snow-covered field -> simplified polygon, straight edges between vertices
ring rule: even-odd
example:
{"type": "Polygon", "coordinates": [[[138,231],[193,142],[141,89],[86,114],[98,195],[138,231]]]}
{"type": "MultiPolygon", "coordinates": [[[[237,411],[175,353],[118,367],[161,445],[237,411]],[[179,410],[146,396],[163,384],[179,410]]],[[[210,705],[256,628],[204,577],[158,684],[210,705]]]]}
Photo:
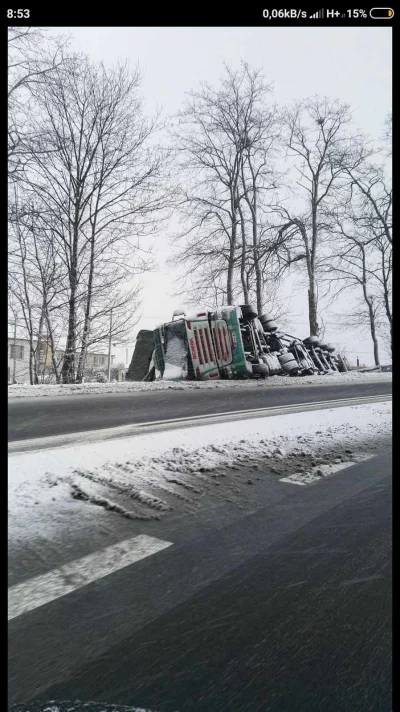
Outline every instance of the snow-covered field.
{"type": "Polygon", "coordinates": [[[303,484],[316,481],[351,462],[357,461],[388,445],[391,431],[391,402],[385,402],[216,424],[112,440],[9,455],[9,537],[15,543],[22,543],[38,537],[49,540],[61,537],[64,531],[78,531],[85,526],[85,515],[111,510],[115,515],[140,520],[159,519],[174,510],[190,513],[213,497],[239,504],[250,484],[255,486],[263,478],[271,476],[303,484]]]}
{"type": "Polygon", "coordinates": [[[160,381],[151,383],[145,382],[95,383],[50,385],[40,384],[32,386],[23,384],[12,385],[8,387],[8,399],[24,397],[41,397],[88,394],[123,393],[132,392],[168,390],[205,389],[228,388],[266,388],[280,386],[295,387],[328,384],[386,382],[392,382],[392,373],[371,372],[363,373],[354,371],[342,374],[336,373],[325,375],[316,375],[303,377],[273,376],[264,380],[224,381],[200,382],[184,382],[160,381]]]}

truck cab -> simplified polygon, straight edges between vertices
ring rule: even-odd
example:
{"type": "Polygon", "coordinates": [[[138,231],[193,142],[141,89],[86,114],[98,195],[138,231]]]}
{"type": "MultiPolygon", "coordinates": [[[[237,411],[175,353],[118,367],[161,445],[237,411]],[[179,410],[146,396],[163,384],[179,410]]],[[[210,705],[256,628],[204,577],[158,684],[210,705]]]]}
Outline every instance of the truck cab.
{"type": "Polygon", "coordinates": [[[154,331],[155,349],[155,365],[164,380],[214,380],[222,378],[241,378],[251,376],[251,368],[246,360],[240,327],[240,307],[227,307],[216,311],[199,310],[182,318],[161,325],[154,331]]]}

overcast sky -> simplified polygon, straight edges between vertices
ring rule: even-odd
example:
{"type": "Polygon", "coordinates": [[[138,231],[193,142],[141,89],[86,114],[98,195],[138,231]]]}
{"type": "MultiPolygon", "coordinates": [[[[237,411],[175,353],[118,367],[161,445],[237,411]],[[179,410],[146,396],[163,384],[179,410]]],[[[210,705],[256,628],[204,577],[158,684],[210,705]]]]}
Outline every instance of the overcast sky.
{"type": "MultiPolygon", "coordinates": [[[[391,110],[392,98],[391,56],[392,42],[391,27],[328,28],[315,26],[307,28],[126,28],[85,27],[53,28],[55,34],[71,33],[72,47],[108,64],[128,60],[132,66],[138,64],[144,73],[142,91],[146,110],[151,114],[156,106],[161,107],[166,115],[173,114],[182,107],[186,92],[203,80],[217,84],[225,62],[235,67],[244,59],[254,68],[262,69],[268,82],[273,82],[275,99],[280,105],[314,94],[337,98],[353,107],[354,122],[364,131],[379,140],[384,119],[391,110]]],[[[157,239],[159,271],[148,276],[143,294],[142,319],[138,327],[152,328],[158,323],[169,319],[181,300],[174,297],[171,276],[165,265],[165,258],[168,253],[168,235],[157,239]]],[[[350,356],[372,365],[372,347],[368,338],[362,339],[358,334],[341,332],[333,327],[326,332],[331,342],[347,345],[350,356]]],[[[308,334],[305,297],[295,288],[291,308],[294,315],[292,331],[301,338],[308,334]]],[[[114,349],[116,360],[125,361],[125,349],[114,349]]],[[[292,282],[285,288],[292,292],[292,282]]]]}

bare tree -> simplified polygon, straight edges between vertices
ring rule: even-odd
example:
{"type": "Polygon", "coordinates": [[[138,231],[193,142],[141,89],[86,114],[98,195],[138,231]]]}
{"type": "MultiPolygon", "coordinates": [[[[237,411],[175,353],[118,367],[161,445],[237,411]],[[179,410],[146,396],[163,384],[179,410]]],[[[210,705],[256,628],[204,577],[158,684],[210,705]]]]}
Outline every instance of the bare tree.
{"type": "Polygon", "coordinates": [[[387,320],[391,342],[392,338],[392,190],[390,178],[386,176],[383,166],[377,166],[368,162],[359,166],[357,170],[348,170],[353,204],[357,204],[357,225],[365,231],[371,238],[370,250],[374,252],[375,260],[370,272],[378,282],[380,294],[387,320]]]}
{"type": "Polygon", "coordinates": [[[8,148],[9,176],[10,180],[16,180],[24,169],[30,153],[24,144],[24,139],[32,132],[31,117],[35,110],[32,91],[37,85],[47,80],[49,74],[59,67],[66,59],[64,52],[68,41],[65,37],[50,37],[47,28],[28,27],[8,27],[8,148]]]}
{"type": "Polygon", "coordinates": [[[62,382],[71,382],[82,377],[86,353],[90,345],[104,338],[105,327],[100,323],[107,322],[111,307],[124,316],[114,320],[115,337],[123,324],[125,336],[128,325],[134,323],[130,317],[138,306],[137,287],[127,290],[121,287],[149,266],[149,250],[142,247],[142,237],[156,232],[169,198],[166,155],[155,144],[156,119],[149,121],[144,118],[137,92],[140,80],[139,72],[131,73],[125,65],[108,71],[103,65],[95,66],[84,57],[77,55],[55,68],[42,83],[32,90],[39,110],[34,122],[35,138],[27,144],[31,154],[29,172],[24,178],[24,190],[46,206],[40,217],[55,242],[58,256],[62,263],[67,291],[66,309],[68,314],[65,352],[61,372],[62,382]],[[168,187],[161,189],[162,177],[168,187]]]}
{"type": "Polygon", "coordinates": [[[362,141],[360,145],[360,155],[363,159],[354,164],[343,161],[343,165],[349,184],[346,188],[346,193],[340,193],[337,200],[343,208],[349,203],[351,207],[350,213],[353,225],[368,238],[368,278],[372,276],[375,283],[374,288],[383,307],[383,311],[386,316],[390,343],[392,339],[392,208],[393,201],[390,166],[388,159],[391,149],[391,117],[389,114],[384,125],[384,136],[386,145],[374,150],[362,141]],[[374,163],[370,160],[373,154],[374,163]]]}
{"type": "Polygon", "coordinates": [[[295,105],[286,111],[285,120],[287,134],[286,141],[288,156],[294,159],[295,174],[297,174],[296,189],[292,191],[292,205],[298,203],[299,208],[292,208],[281,207],[279,211],[283,220],[278,229],[278,234],[286,236],[287,264],[305,263],[308,286],[308,306],[310,335],[319,335],[320,327],[318,321],[318,274],[322,253],[322,246],[329,227],[326,217],[326,211],[333,194],[343,179],[345,166],[354,166],[361,160],[358,148],[358,137],[346,135],[346,128],[350,122],[349,107],[336,100],[332,102],[325,98],[313,97],[295,105]]]}
{"type": "Polygon", "coordinates": [[[266,263],[266,257],[274,254],[275,250],[268,250],[271,245],[266,246],[266,231],[263,219],[264,215],[274,200],[273,196],[278,186],[276,169],[274,165],[280,136],[280,116],[275,105],[269,106],[266,101],[271,89],[265,82],[260,71],[251,71],[247,64],[243,64],[243,71],[245,78],[245,98],[237,97],[236,101],[245,99],[246,108],[240,128],[242,141],[244,145],[240,166],[240,184],[238,193],[239,209],[242,232],[242,249],[241,274],[244,296],[248,298],[248,269],[246,287],[243,280],[244,263],[251,261],[250,271],[254,273],[254,286],[255,298],[258,314],[263,312],[266,263]],[[249,251],[247,246],[244,211],[241,205],[241,196],[248,211],[251,230],[251,246],[249,251]]]}
{"type": "Polygon", "coordinates": [[[251,70],[245,62],[237,72],[225,66],[225,73],[217,89],[204,83],[199,91],[190,92],[186,107],[179,115],[179,124],[175,133],[177,140],[179,165],[183,182],[181,208],[187,228],[178,237],[177,243],[185,242],[174,258],[188,267],[187,274],[192,276],[199,270],[201,274],[199,281],[194,277],[195,289],[207,289],[207,267],[209,271],[208,283],[211,291],[218,282],[217,291],[227,304],[232,304],[238,292],[242,291],[246,302],[249,297],[251,276],[258,308],[263,308],[263,278],[259,250],[261,217],[263,212],[266,192],[276,187],[273,169],[274,147],[277,137],[276,108],[265,106],[265,99],[270,91],[260,72],[251,70]],[[253,264],[252,270],[247,269],[251,260],[253,264]]]}
{"type": "MultiPolygon", "coordinates": [[[[236,107],[231,106],[231,73],[227,70],[228,76],[223,79],[221,88],[216,89],[205,83],[201,86],[200,90],[190,92],[185,109],[179,113],[179,154],[182,158],[180,165],[188,185],[182,189],[183,197],[181,204],[186,220],[190,220],[190,228],[182,235],[189,239],[193,236],[194,242],[207,245],[206,250],[218,240],[217,251],[221,258],[221,267],[226,273],[226,299],[228,304],[233,304],[234,292],[233,278],[237,244],[238,204],[237,196],[240,173],[240,164],[243,147],[238,140],[236,128],[238,120],[236,107]]],[[[193,249],[186,253],[191,261],[193,249]]]]}
{"type": "Polygon", "coordinates": [[[339,323],[346,328],[363,329],[368,328],[373,344],[375,365],[380,366],[378,334],[382,324],[382,301],[376,287],[376,280],[374,280],[374,270],[376,263],[376,254],[374,250],[374,236],[366,230],[363,224],[364,216],[360,217],[353,204],[350,199],[345,206],[341,206],[331,213],[334,218],[335,231],[332,235],[334,246],[331,258],[324,266],[325,278],[320,277],[333,286],[336,298],[345,291],[351,298],[351,309],[347,310],[338,317],[339,323]]]}
{"type": "Polygon", "coordinates": [[[387,320],[390,348],[392,351],[392,245],[387,240],[385,235],[382,233],[374,236],[374,249],[377,254],[377,264],[372,273],[377,281],[387,320]]]}
{"type": "Polygon", "coordinates": [[[19,89],[38,83],[48,74],[61,65],[64,60],[62,50],[67,42],[66,38],[48,38],[48,28],[23,26],[15,27],[9,26],[8,31],[8,100],[17,101],[16,96],[19,89]]]}
{"type": "Polygon", "coordinates": [[[30,375],[32,384],[39,381],[39,353],[44,345],[49,346],[56,380],[59,381],[59,360],[56,355],[57,350],[64,325],[60,320],[62,319],[62,303],[65,298],[65,281],[60,261],[57,256],[56,245],[46,226],[43,226],[40,210],[37,204],[24,202],[24,196],[21,186],[14,184],[13,201],[10,205],[9,214],[9,291],[17,302],[25,323],[25,329],[30,345],[30,375]]]}
{"type": "Polygon", "coordinates": [[[385,177],[382,166],[376,166],[368,162],[364,162],[353,168],[346,166],[346,171],[350,180],[350,185],[352,189],[358,191],[364,199],[365,212],[368,214],[368,219],[374,232],[383,236],[390,245],[392,244],[392,188],[390,183],[385,177]]]}

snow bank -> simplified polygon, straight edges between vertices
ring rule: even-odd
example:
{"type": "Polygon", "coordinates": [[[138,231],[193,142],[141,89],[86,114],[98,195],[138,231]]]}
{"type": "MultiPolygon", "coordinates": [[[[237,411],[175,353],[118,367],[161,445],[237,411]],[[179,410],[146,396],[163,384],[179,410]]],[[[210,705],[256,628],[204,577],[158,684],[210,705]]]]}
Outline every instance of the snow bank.
{"type": "Polygon", "coordinates": [[[12,385],[8,387],[8,399],[23,397],[44,397],[87,394],[123,393],[149,391],[168,390],[242,388],[265,388],[287,386],[291,387],[319,385],[330,385],[351,383],[392,382],[392,374],[376,372],[364,373],[354,371],[342,374],[336,373],[324,375],[315,375],[303,377],[273,376],[263,380],[225,381],[221,380],[208,382],[170,382],[166,381],[148,382],[96,383],[48,385],[44,384],[33,385],[12,385]]]}
{"type": "Polygon", "coordinates": [[[378,447],[387,445],[391,430],[391,402],[385,402],[316,411],[216,424],[56,449],[11,455],[9,459],[9,535],[11,541],[25,541],[39,536],[47,539],[62,536],[63,531],[80,531],[88,518],[105,509],[129,518],[142,520],[159,519],[173,509],[192,512],[201,504],[204,494],[240,504],[245,486],[272,474],[281,478],[312,470],[318,478],[330,473],[321,466],[360,459],[378,447]],[[254,479],[249,479],[249,469],[253,469],[254,479]]]}

